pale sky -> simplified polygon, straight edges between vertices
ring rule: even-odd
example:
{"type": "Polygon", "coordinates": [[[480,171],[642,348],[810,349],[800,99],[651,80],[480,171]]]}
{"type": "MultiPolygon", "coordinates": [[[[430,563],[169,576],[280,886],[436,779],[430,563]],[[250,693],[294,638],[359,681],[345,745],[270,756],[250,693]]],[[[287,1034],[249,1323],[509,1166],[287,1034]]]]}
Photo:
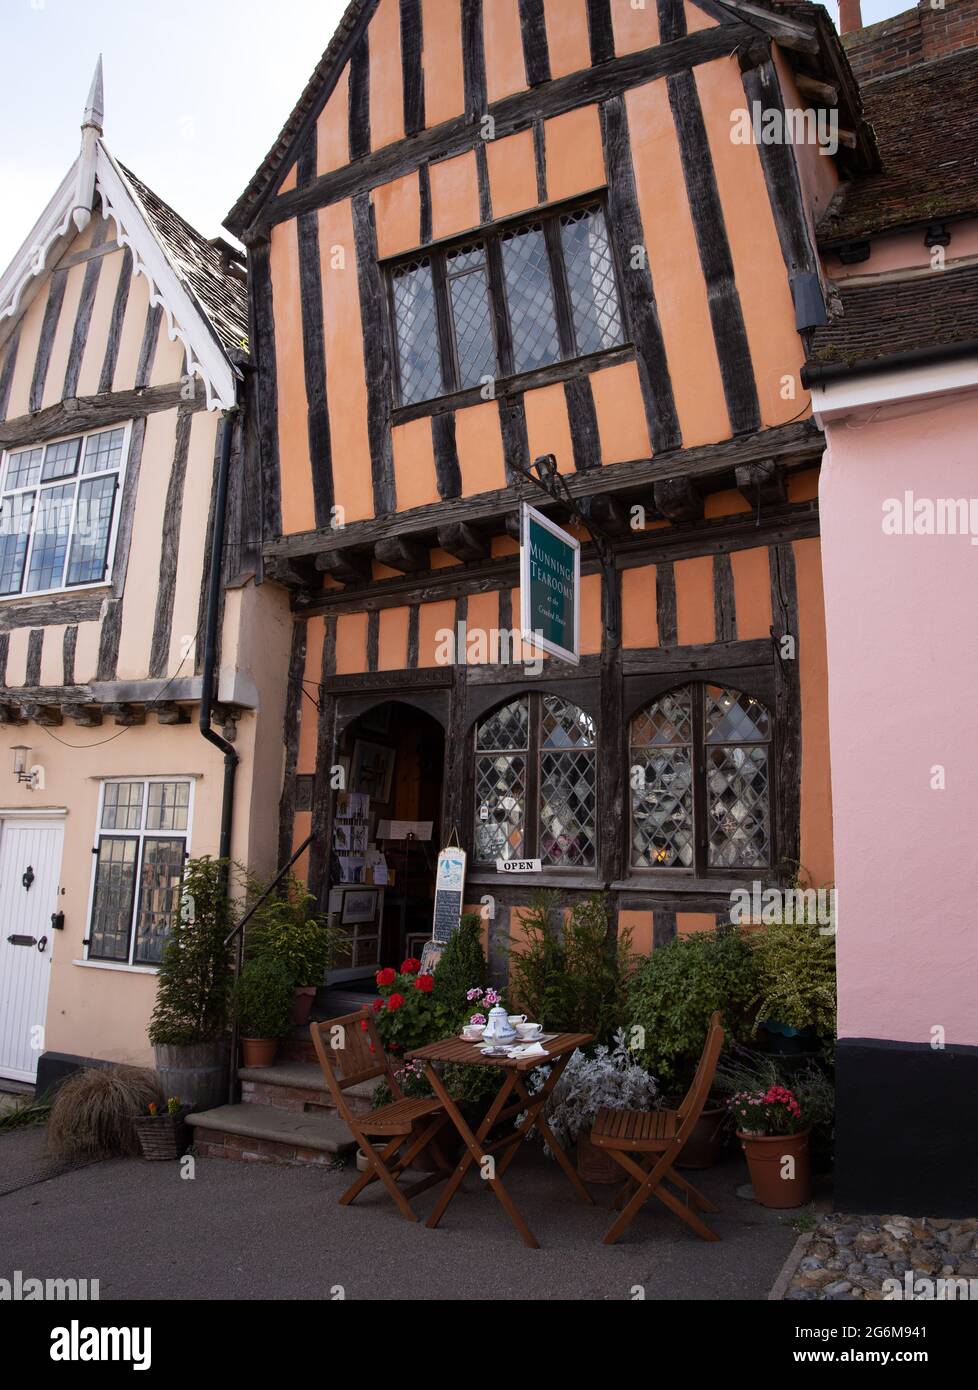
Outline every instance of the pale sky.
{"type": "MultiPolygon", "coordinates": [[[[0,0],[0,48],[4,74],[0,87],[0,185],[5,192],[0,230],[0,272],[8,265],[78,152],[80,120],[98,53],[104,56],[105,139],[111,151],[206,236],[219,235],[224,217],[271,146],[329,40],[345,7],[344,0],[0,0]]],[[[906,0],[862,0],[863,21],[868,24],[910,8],[906,0]]],[[[828,0],[827,9],[837,19],[837,0],[828,0]]]]}

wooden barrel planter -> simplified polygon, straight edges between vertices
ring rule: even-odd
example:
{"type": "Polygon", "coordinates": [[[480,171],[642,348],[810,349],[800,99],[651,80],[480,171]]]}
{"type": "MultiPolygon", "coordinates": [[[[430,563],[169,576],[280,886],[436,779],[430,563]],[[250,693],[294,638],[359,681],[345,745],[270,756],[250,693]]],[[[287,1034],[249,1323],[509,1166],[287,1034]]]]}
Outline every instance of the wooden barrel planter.
{"type": "Polygon", "coordinates": [[[133,1122],[144,1158],[153,1161],[169,1160],[173,1161],[181,1157],[192,1144],[191,1127],[185,1122],[191,1108],[185,1104],[174,1114],[137,1116],[133,1122]]]}
{"type": "Polygon", "coordinates": [[[166,1097],[176,1096],[194,1112],[206,1111],[226,1102],[228,1088],[229,1044],[225,1039],[216,1042],[187,1045],[156,1045],[154,1049],[157,1072],[160,1076],[163,1093],[166,1097]]]}

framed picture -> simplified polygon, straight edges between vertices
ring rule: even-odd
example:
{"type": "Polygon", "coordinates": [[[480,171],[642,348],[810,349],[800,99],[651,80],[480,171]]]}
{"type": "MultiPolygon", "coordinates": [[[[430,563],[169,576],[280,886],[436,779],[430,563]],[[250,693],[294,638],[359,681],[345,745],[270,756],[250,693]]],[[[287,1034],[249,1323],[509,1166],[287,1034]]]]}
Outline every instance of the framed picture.
{"type": "Polygon", "coordinates": [[[374,800],[387,804],[390,799],[396,752],[394,748],[358,739],[354,744],[351,774],[351,789],[355,792],[365,793],[374,800]]]}
{"type": "Polygon", "coordinates": [[[341,914],[341,925],[353,925],[371,922],[376,918],[379,894],[377,888],[364,888],[344,892],[341,914]]]}

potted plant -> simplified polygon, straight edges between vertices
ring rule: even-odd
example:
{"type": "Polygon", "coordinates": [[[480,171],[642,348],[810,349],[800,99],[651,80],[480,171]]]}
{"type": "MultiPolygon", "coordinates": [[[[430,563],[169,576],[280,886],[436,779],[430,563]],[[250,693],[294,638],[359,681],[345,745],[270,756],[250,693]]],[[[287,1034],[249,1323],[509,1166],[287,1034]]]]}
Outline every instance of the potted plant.
{"type": "MultiPolygon", "coordinates": [[[[622,1181],[622,1169],[615,1160],[592,1144],[589,1135],[600,1107],[646,1110],[652,1109],[658,1093],[657,1082],[638,1062],[627,1046],[624,1032],[618,1031],[611,1046],[599,1045],[591,1056],[578,1049],[571,1056],[545,1105],[546,1122],[563,1148],[576,1141],[578,1173],[586,1182],[613,1183],[622,1181]]],[[[550,1070],[543,1067],[532,1073],[528,1089],[532,1095],[540,1091],[550,1070]]]]}
{"type": "Polygon", "coordinates": [[[178,1097],[171,1097],[167,1099],[165,1111],[161,1112],[157,1102],[151,1102],[147,1108],[147,1113],[136,1117],[134,1123],[143,1157],[148,1160],[175,1160],[182,1156],[191,1143],[190,1129],[186,1122],[190,1107],[182,1103],[178,1097]]]}
{"type": "MultiPolygon", "coordinates": [[[[637,1059],[656,1076],[670,1103],[678,1104],[691,1083],[714,1010],[721,1010],[728,1038],[747,1040],[756,1016],[752,1008],[757,992],[756,965],[745,930],[731,926],[676,938],[655,950],[638,965],[629,982],[628,1005],[630,1036],[640,1040],[637,1059]]],[[[727,1111],[724,1102],[709,1097],[681,1157],[680,1167],[710,1167],[720,1156],[727,1111]]]]}
{"type": "Polygon", "coordinates": [[[761,1205],[771,1208],[795,1208],[807,1204],[811,1197],[809,1149],[810,1126],[794,1092],[776,1083],[766,1091],[739,1092],[731,1098],[730,1109],[737,1126],[737,1135],[746,1156],[755,1198],[761,1205]]]}
{"type": "Polygon", "coordinates": [[[735,1044],[721,1061],[716,1072],[715,1089],[728,1097],[740,1092],[765,1093],[773,1086],[782,1085],[790,1089],[801,1107],[811,1131],[809,1143],[812,1172],[829,1171],[832,1165],[834,1130],[835,1095],[833,1080],[822,1060],[809,1057],[798,1057],[769,1052],[754,1051],[735,1044]]]}
{"type": "Polygon", "coordinates": [[[767,1035],[771,1051],[786,1053],[810,1052],[833,1045],[836,1026],[836,982],[835,937],[814,923],[775,922],[750,934],[749,940],[756,967],[757,982],[755,1034],[762,1027],[767,1035]]]}
{"type": "MultiPolygon", "coordinates": [[[[278,959],[284,963],[293,981],[294,999],[292,1018],[293,1026],[307,1023],[317,988],[325,982],[326,971],[336,956],[344,938],[334,919],[314,912],[315,898],[295,876],[290,873],[276,895],[270,896],[256,911],[249,928],[246,947],[249,957],[278,959]]],[[[248,896],[253,902],[265,889],[265,885],[254,876],[249,876],[248,896]]]]}
{"type": "Polygon", "coordinates": [[[396,1058],[401,1058],[406,1052],[448,1036],[454,1025],[450,1008],[434,993],[434,975],[421,972],[420,962],[413,957],[402,962],[399,970],[387,966],[376,972],[375,979],[380,997],[373,1004],[376,1025],[386,1051],[396,1058]]]}
{"type": "Polygon", "coordinates": [[[224,942],[230,928],[226,863],[206,856],[188,861],[184,870],[182,910],[169,932],[158,973],[157,997],[148,1032],[165,1095],[175,1095],[194,1110],[205,1110],[221,1104],[227,1092],[229,1003],[232,980],[231,952],[224,942]]]}
{"type": "Polygon", "coordinates": [[[279,1040],[290,1030],[294,995],[292,977],[283,962],[268,956],[246,961],[234,988],[233,1007],[241,1039],[244,1067],[268,1067],[274,1062],[279,1040]]]}

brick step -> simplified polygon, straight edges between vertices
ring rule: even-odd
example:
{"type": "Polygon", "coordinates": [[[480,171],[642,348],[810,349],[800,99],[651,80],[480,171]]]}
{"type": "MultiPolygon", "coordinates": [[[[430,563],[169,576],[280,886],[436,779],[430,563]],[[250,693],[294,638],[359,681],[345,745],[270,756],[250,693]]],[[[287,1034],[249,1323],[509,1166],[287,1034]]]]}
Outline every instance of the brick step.
{"type": "Polygon", "coordinates": [[[194,1130],[194,1143],[198,1155],[257,1162],[319,1166],[332,1164],[352,1153],[356,1146],[346,1124],[334,1113],[321,1111],[315,1114],[295,1113],[270,1106],[244,1103],[223,1106],[187,1117],[194,1130]]]}
{"type": "MultiPolygon", "coordinates": [[[[335,1108],[318,1062],[292,1061],[275,1064],[270,1067],[243,1067],[238,1070],[243,1104],[264,1106],[293,1113],[334,1113],[335,1108]]],[[[376,1078],[350,1086],[345,1093],[350,1109],[358,1115],[371,1109],[373,1093],[380,1078],[376,1078]]]]}

